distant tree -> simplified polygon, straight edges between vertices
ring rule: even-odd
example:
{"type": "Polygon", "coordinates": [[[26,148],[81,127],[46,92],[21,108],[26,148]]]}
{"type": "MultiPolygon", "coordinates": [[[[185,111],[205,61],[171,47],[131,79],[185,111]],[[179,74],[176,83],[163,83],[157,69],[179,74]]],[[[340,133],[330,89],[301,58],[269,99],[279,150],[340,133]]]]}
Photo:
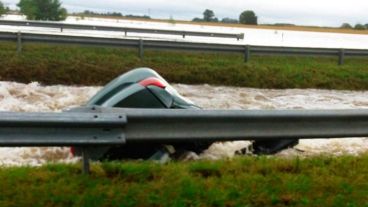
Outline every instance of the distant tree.
{"type": "Polygon", "coordinates": [[[121,12],[113,12],[112,15],[115,16],[122,17],[123,16],[121,12]]]}
{"type": "Polygon", "coordinates": [[[108,16],[121,17],[123,16],[121,12],[113,12],[101,13],[88,10],[84,10],[86,11],[83,11],[83,13],[78,13],[79,15],[92,16],[108,16]]]}
{"type": "Polygon", "coordinates": [[[60,8],[57,12],[54,18],[55,21],[61,21],[66,19],[68,15],[67,10],[64,8],[60,8]]]}
{"type": "Polygon", "coordinates": [[[144,16],[138,15],[126,15],[124,16],[130,18],[145,19],[151,19],[151,17],[147,15],[142,15],[144,16]]]}
{"type": "Polygon", "coordinates": [[[270,25],[277,26],[295,26],[295,24],[287,23],[275,23],[270,25]]]}
{"type": "Polygon", "coordinates": [[[367,30],[368,28],[368,23],[364,25],[366,28],[367,30]]]}
{"type": "Polygon", "coordinates": [[[238,20],[237,19],[227,18],[228,17],[224,18],[220,21],[223,23],[238,23],[238,20]]]}
{"type": "Polygon", "coordinates": [[[215,16],[213,11],[208,9],[206,9],[203,13],[203,20],[209,22],[210,22],[214,17],[215,16]]]}
{"type": "Polygon", "coordinates": [[[191,20],[194,22],[201,22],[205,21],[201,18],[196,18],[198,17],[194,18],[191,20]]]}
{"type": "Polygon", "coordinates": [[[215,16],[214,12],[212,10],[206,9],[203,13],[203,21],[208,22],[218,22],[218,20],[215,16]]]}
{"type": "Polygon", "coordinates": [[[240,15],[239,18],[239,22],[243,24],[248,24],[255,25],[259,24],[257,22],[257,17],[254,12],[250,10],[245,10],[247,11],[243,11],[240,15]]]}
{"type": "Polygon", "coordinates": [[[203,18],[200,18],[196,17],[191,20],[194,22],[218,22],[218,20],[215,16],[214,12],[212,10],[206,9],[203,13],[203,18]]]}
{"type": "Polygon", "coordinates": [[[67,16],[67,11],[66,9],[61,7],[61,2],[58,1],[60,0],[20,0],[20,2],[16,5],[20,8],[20,12],[27,16],[27,19],[32,20],[47,20],[58,21],[65,20],[67,16]]]}
{"type": "Polygon", "coordinates": [[[354,27],[354,29],[359,30],[365,30],[366,29],[364,25],[360,24],[356,24],[354,27]]]}
{"type": "Polygon", "coordinates": [[[84,10],[83,13],[83,14],[88,15],[92,15],[93,13],[93,12],[88,10],[84,10]]]}
{"type": "Polygon", "coordinates": [[[347,29],[352,29],[353,27],[348,23],[343,23],[340,28],[347,29]]]}
{"type": "Polygon", "coordinates": [[[1,1],[0,2],[0,16],[1,16],[6,13],[6,9],[1,1]]]}

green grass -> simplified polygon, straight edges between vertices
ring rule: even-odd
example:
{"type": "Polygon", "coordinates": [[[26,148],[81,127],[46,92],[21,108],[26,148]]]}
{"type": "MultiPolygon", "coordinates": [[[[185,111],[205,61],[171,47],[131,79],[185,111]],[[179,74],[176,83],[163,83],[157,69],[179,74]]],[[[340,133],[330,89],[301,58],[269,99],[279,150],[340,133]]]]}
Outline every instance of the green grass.
{"type": "Polygon", "coordinates": [[[243,157],[230,160],[212,161],[174,162],[164,165],[148,162],[116,162],[96,163],[92,165],[92,172],[89,176],[81,174],[79,165],[54,164],[37,167],[0,167],[0,207],[13,206],[128,206],[263,206],[368,206],[368,154],[356,157],[351,156],[331,157],[322,156],[303,159],[295,158],[290,159],[273,157],[243,157]]]}
{"type": "Polygon", "coordinates": [[[118,75],[137,67],[149,67],[155,69],[165,78],[171,82],[194,84],[201,84],[205,83],[217,85],[242,86],[261,88],[316,88],[337,89],[368,90],[368,58],[346,58],[345,65],[337,66],[337,58],[329,57],[274,56],[251,56],[250,62],[244,63],[242,54],[189,52],[145,50],[144,61],[138,58],[136,49],[129,49],[75,46],[66,45],[24,44],[22,53],[18,55],[14,43],[7,43],[1,42],[0,47],[0,80],[24,82],[38,81],[44,84],[103,85],[118,75]]]}

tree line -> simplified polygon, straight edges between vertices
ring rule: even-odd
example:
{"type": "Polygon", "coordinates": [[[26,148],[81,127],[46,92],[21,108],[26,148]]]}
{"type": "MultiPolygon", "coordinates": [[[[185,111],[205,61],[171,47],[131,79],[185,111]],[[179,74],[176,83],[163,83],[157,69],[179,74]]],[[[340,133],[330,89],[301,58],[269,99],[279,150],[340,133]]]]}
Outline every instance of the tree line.
{"type": "Polygon", "coordinates": [[[366,24],[359,24],[361,23],[355,24],[354,28],[351,24],[347,23],[343,23],[340,27],[340,28],[347,29],[363,30],[364,30],[368,29],[368,23],[366,24]]]}
{"type": "MultiPolygon", "coordinates": [[[[19,8],[21,13],[25,15],[28,20],[41,20],[60,21],[65,20],[67,16],[67,10],[61,6],[61,2],[58,0],[20,0],[17,5],[19,8]]],[[[112,12],[102,13],[86,10],[81,13],[73,13],[82,16],[108,16],[123,17],[122,13],[118,12],[112,12]]],[[[8,7],[5,8],[0,0],[0,16],[10,11],[8,7]]],[[[146,15],[141,16],[139,15],[125,15],[125,17],[150,19],[150,17],[146,15]]]]}
{"type": "MultiPolygon", "coordinates": [[[[226,17],[220,20],[216,17],[214,11],[207,9],[203,12],[203,18],[199,18],[197,17],[193,19],[192,20],[192,21],[197,22],[212,22],[233,23],[239,23],[243,24],[256,25],[258,24],[257,19],[258,21],[258,18],[254,12],[255,11],[249,10],[244,11],[240,14],[238,19],[230,18],[226,17]]],[[[364,30],[368,29],[368,23],[366,24],[356,24],[353,26],[348,23],[343,23],[340,27],[340,28],[347,29],[364,30]]],[[[296,25],[290,24],[281,23],[272,24],[275,26],[294,26],[296,25]]]]}
{"type": "Polygon", "coordinates": [[[239,19],[235,19],[226,17],[221,20],[220,20],[217,18],[212,10],[206,9],[203,13],[203,18],[199,18],[197,17],[192,20],[192,21],[197,22],[213,22],[232,23],[239,23],[244,24],[257,25],[258,23],[258,18],[253,10],[246,10],[242,12],[239,16],[239,19]]]}
{"type": "Polygon", "coordinates": [[[75,15],[79,15],[83,17],[86,16],[103,16],[118,17],[122,17],[137,18],[146,19],[150,19],[150,16],[144,15],[133,15],[127,14],[129,15],[124,15],[120,12],[96,12],[88,10],[86,10],[81,13],[72,13],[75,15]]]}
{"type": "MultiPolygon", "coordinates": [[[[26,16],[28,20],[43,20],[58,21],[65,20],[67,16],[67,10],[61,6],[61,2],[58,0],[20,0],[17,5],[20,9],[20,12],[26,16]]],[[[258,25],[258,18],[253,10],[246,10],[241,13],[237,19],[226,17],[220,20],[216,17],[214,11],[207,9],[203,13],[203,17],[201,18],[196,17],[191,21],[198,22],[212,22],[233,23],[237,23],[253,25],[258,25]]],[[[74,13],[83,16],[110,16],[123,17],[123,14],[119,12],[112,12],[102,13],[86,10],[81,13],[74,13]]],[[[349,29],[364,30],[368,29],[368,24],[356,24],[353,26],[348,23],[343,23],[339,28],[349,29]]],[[[0,0],[0,16],[10,11],[9,7],[5,7],[3,3],[0,0]]],[[[137,15],[125,15],[125,17],[138,18],[150,19],[150,17],[145,15],[141,16],[137,15]]]]}
{"type": "MultiPolygon", "coordinates": [[[[20,0],[18,4],[16,5],[20,8],[20,12],[25,15],[26,15],[27,19],[32,20],[47,20],[56,21],[65,20],[67,16],[67,11],[65,8],[61,7],[61,2],[58,0],[20,0]]],[[[0,16],[10,11],[9,7],[4,7],[4,5],[0,0],[0,16]]]]}

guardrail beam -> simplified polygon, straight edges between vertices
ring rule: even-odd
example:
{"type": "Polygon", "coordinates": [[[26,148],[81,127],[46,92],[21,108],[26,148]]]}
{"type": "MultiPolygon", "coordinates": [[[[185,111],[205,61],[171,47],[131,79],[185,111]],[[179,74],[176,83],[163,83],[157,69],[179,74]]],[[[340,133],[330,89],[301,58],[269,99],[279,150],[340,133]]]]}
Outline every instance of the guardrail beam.
{"type": "Polygon", "coordinates": [[[292,138],[327,138],[350,137],[368,137],[368,110],[206,110],[154,109],[104,108],[96,107],[95,110],[105,113],[121,113],[127,115],[128,123],[125,128],[125,133],[127,142],[168,142],[172,141],[179,142],[186,142],[190,140],[231,141],[232,140],[257,140],[281,138],[287,139],[292,138]]]}
{"type": "Polygon", "coordinates": [[[129,142],[163,142],[167,141],[184,142],[190,140],[207,139],[213,141],[270,139],[279,138],[320,138],[357,137],[368,136],[368,110],[361,109],[357,110],[211,110],[147,109],[112,108],[96,107],[74,108],[74,112],[56,113],[30,113],[0,112],[0,146],[68,146],[72,145],[85,146],[125,144],[125,140],[129,142]]]}
{"type": "Polygon", "coordinates": [[[76,112],[54,113],[28,113],[6,112],[0,112],[0,146],[71,146],[106,145],[125,144],[125,137],[123,128],[127,122],[125,114],[111,114],[89,113],[76,112]]]}
{"type": "Polygon", "coordinates": [[[82,172],[89,173],[89,161],[95,147],[122,145],[126,143],[137,143],[146,144],[159,142],[163,144],[180,143],[186,143],[196,141],[207,141],[214,142],[218,141],[282,139],[361,137],[368,137],[368,109],[350,110],[193,110],[171,109],[142,109],[91,107],[81,107],[62,113],[30,113],[0,112],[0,146],[76,146],[82,149],[82,172]]]}
{"type": "Polygon", "coordinates": [[[121,47],[127,47],[138,48],[138,55],[143,58],[144,54],[143,49],[162,49],[179,50],[202,51],[231,52],[244,54],[244,62],[249,61],[250,57],[250,53],[254,54],[263,55],[271,54],[272,55],[313,55],[334,56],[339,55],[339,63],[343,63],[345,56],[354,56],[368,57],[368,50],[348,49],[313,48],[282,47],[266,46],[253,46],[249,45],[245,46],[241,45],[207,43],[185,42],[158,40],[150,40],[128,39],[96,37],[61,35],[46,34],[22,33],[20,34],[12,32],[0,32],[0,40],[11,41],[17,41],[17,50],[21,52],[22,44],[21,46],[22,41],[33,42],[42,42],[60,44],[78,44],[83,45],[121,47]]]}
{"type": "Polygon", "coordinates": [[[124,32],[126,37],[128,32],[137,33],[147,33],[158,34],[179,35],[184,37],[187,36],[212,37],[228,38],[232,38],[241,39],[244,37],[242,34],[228,33],[213,33],[209,32],[187,31],[180,31],[176,30],[156,29],[139,28],[121,27],[114,26],[90,25],[74,24],[55,22],[30,21],[14,20],[0,20],[0,25],[17,26],[41,27],[48,28],[56,28],[63,32],[63,29],[91,30],[105,31],[109,31],[124,32]]]}

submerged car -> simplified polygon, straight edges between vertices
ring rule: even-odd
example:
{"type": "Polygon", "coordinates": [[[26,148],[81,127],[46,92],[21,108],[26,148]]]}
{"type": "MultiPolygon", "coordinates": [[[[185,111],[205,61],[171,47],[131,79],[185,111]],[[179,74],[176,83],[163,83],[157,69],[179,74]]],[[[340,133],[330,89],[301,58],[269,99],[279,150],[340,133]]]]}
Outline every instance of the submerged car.
{"type": "MultiPolygon", "coordinates": [[[[120,107],[121,108],[145,108],[190,109],[201,110],[201,108],[182,96],[163,78],[159,74],[153,70],[148,68],[138,68],[121,75],[109,83],[93,97],[90,100],[86,106],[120,107]]],[[[160,143],[145,145],[133,143],[127,143],[123,146],[111,147],[101,147],[93,149],[98,152],[94,159],[161,159],[161,156],[169,154],[173,158],[177,157],[186,152],[191,152],[200,153],[208,148],[213,143],[208,141],[189,141],[186,143],[160,143]]],[[[288,140],[277,140],[257,141],[253,142],[253,153],[258,154],[272,154],[289,147],[296,145],[299,141],[293,138],[288,140]]],[[[74,154],[79,155],[81,150],[73,147],[72,150],[74,154]]]]}

